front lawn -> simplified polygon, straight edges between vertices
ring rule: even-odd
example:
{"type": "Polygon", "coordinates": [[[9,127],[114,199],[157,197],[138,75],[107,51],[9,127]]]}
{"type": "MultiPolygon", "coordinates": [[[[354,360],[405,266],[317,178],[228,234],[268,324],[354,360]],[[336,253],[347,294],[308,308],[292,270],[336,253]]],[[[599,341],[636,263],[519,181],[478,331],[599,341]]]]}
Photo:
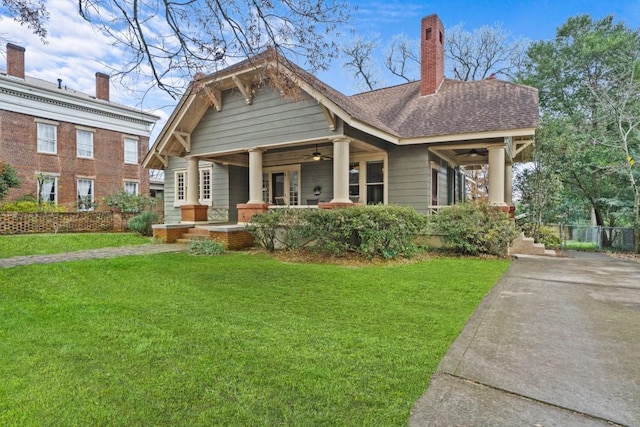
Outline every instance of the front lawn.
{"type": "Polygon", "coordinates": [[[493,260],[437,258],[409,265],[364,267],[283,263],[261,255],[238,253],[215,257],[201,257],[176,253],[0,269],[0,425],[222,425],[226,426],[319,425],[361,426],[366,425],[405,426],[414,401],[424,392],[440,360],[478,304],[508,266],[507,260],[493,260]]]}
{"type": "Polygon", "coordinates": [[[42,255],[108,247],[115,247],[129,245],[138,245],[152,242],[150,238],[137,235],[133,233],[60,233],[56,234],[41,234],[0,236],[0,258],[7,258],[16,256],[31,255],[42,255]]]}

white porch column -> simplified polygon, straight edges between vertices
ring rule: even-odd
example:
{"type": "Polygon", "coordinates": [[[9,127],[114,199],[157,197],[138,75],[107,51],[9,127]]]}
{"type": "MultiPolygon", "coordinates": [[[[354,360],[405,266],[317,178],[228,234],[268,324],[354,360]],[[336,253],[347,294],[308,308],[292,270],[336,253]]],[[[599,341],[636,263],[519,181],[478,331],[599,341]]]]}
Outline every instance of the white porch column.
{"type": "Polygon", "coordinates": [[[349,198],[349,148],[350,140],[347,138],[338,138],[333,141],[333,198],[330,203],[353,203],[349,198]]]}
{"type": "Polygon", "coordinates": [[[513,190],[513,182],[512,184],[513,176],[513,164],[505,164],[505,174],[504,197],[504,201],[507,205],[512,206],[513,204],[513,200],[512,196],[513,190]]]}
{"type": "Polygon", "coordinates": [[[249,204],[264,203],[262,196],[262,175],[263,173],[262,151],[258,149],[251,149],[249,152],[249,204]]]}
{"type": "Polygon", "coordinates": [[[199,205],[199,162],[197,157],[187,157],[187,184],[186,205],[199,205]]]}
{"type": "Polygon", "coordinates": [[[492,146],[488,147],[489,159],[489,204],[497,206],[506,206],[505,199],[505,147],[501,145],[499,146],[492,146]]]}

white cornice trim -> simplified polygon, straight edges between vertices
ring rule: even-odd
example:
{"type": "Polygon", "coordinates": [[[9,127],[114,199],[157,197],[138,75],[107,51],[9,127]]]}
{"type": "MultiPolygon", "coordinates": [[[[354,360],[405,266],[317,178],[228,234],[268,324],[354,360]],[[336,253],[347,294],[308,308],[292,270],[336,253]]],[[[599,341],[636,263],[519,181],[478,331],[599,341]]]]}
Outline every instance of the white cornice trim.
{"type": "Polygon", "coordinates": [[[22,82],[5,79],[0,79],[0,108],[4,110],[41,118],[127,133],[143,136],[150,136],[153,126],[159,118],[151,114],[106,102],[66,95],[64,92],[54,92],[46,89],[28,85],[22,82]]]}

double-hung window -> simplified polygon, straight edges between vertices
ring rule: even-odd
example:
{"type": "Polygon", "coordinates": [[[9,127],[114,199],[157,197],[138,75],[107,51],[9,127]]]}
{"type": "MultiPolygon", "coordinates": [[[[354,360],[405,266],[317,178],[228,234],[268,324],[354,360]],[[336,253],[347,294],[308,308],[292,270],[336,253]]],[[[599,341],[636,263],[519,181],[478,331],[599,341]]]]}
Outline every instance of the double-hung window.
{"type": "Polygon", "coordinates": [[[77,157],[84,158],[92,159],[94,157],[94,153],[93,132],[86,130],[80,129],[76,129],[76,139],[77,157]]]}
{"type": "Polygon", "coordinates": [[[125,181],[124,186],[124,191],[129,194],[134,195],[138,195],[138,189],[139,185],[138,182],[134,181],[125,181]]]}
{"type": "Polygon", "coordinates": [[[354,202],[370,204],[386,204],[385,189],[386,180],[385,175],[385,168],[386,158],[378,156],[363,156],[352,160],[349,165],[349,198],[354,202]]]}
{"type": "Polygon", "coordinates": [[[199,169],[200,176],[199,179],[199,194],[200,204],[211,205],[212,197],[212,169],[210,168],[199,169]]]}
{"type": "Polygon", "coordinates": [[[81,178],[77,180],[77,203],[78,211],[92,211],[94,206],[94,193],[95,195],[94,180],[92,179],[81,178]]]}
{"type": "Polygon", "coordinates": [[[37,179],[37,188],[39,200],[40,203],[57,204],[57,198],[58,180],[57,176],[49,175],[40,175],[37,179]]]}
{"type": "Polygon", "coordinates": [[[187,171],[175,171],[175,200],[174,204],[177,206],[184,204],[186,202],[187,180],[187,171]]]}
{"type": "Polygon", "coordinates": [[[37,152],[40,153],[53,154],[57,154],[57,125],[51,124],[52,123],[37,122],[37,152]]]}
{"type": "Polygon", "coordinates": [[[124,138],[124,163],[133,164],[138,164],[138,140],[130,138],[124,138]]]}

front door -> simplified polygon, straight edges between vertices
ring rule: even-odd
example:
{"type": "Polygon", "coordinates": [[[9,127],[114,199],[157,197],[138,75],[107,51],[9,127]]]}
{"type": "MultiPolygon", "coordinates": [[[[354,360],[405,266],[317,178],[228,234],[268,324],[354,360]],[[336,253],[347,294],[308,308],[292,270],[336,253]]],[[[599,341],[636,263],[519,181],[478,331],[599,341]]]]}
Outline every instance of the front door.
{"type": "Polygon", "coordinates": [[[271,183],[272,187],[271,189],[272,203],[278,205],[283,205],[287,204],[285,201],[285,172],[280,172],[278,173],[271,173],[271,183]]]}

